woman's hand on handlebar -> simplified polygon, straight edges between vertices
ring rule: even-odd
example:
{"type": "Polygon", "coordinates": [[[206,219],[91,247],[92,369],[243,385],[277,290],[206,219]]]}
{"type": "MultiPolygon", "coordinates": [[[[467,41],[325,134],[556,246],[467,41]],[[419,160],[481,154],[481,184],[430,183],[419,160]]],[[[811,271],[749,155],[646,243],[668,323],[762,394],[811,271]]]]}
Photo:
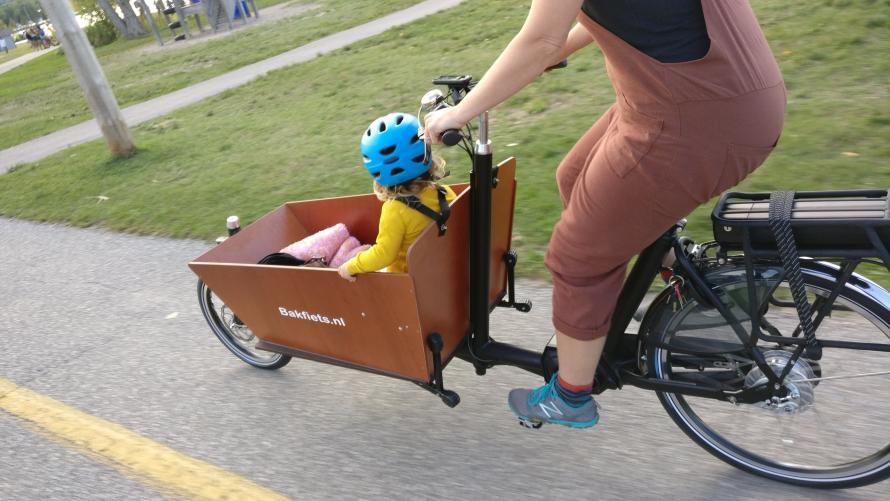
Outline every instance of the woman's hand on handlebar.
{"type": "Polygon", "coordinates": [[[461,129],[465,126],[466,122],[460,118],[456,107],[450,107],[429,113],[425,116],[424,125],[424,141],[430,144],[442,144],[442,134],[449,129],[461,129]]]}

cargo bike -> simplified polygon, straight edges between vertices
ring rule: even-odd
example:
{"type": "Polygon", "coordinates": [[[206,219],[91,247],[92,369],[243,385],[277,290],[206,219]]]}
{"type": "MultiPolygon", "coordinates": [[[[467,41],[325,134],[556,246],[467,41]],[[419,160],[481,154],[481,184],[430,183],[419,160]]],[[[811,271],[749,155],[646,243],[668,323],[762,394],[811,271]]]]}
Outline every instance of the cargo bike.
{"type": "MultiPolygon", "coordinates": [[[[680,221],[640,253],[623,286],[595,380],[594,393],[630,386],[655,391],[668,414],[689,437],[715,457],[748,472],[787,483],[820,488],[846,488],[882,481],[890,472],[890,292],[856,271],[863,266],[885,275],[890,268],[890,198],[886,189],[821,192],[727,193],[720,198],[712,214],[715,240],[699,244],[681,234],[686,221],[680,221]],[[646,309],[637,329],[628,329],[654,283],[664,285],[646,309]]],[[[353,284],[338,277],[337,270],[256,264],[260,259],[298,239],[342,221],[363,242],[375,241],[380,205],[373,194],[285,203],[188,264],[197,275],[200,308],[214,333],[232,353],[255,368],[278,369],[297,357],[407,380],[439,396],[450,408],[460,403],[458,394],[444,386],[443,368],[455,358],[471,363],[480,377],[495,366],[511,365],[548,379],[559,369],[556,348],[549,343],[537,352],[492,339],[488,314],[499,306],[527,313],[532,304],[516,300],[514,273],[517,257],[510,247],[516,186],[514,158],[493,166],[487,112],[474,127],[445,133],[444,143],[462,145],[473,162],[469,184],[452,185],[457,194],[446,229],[431,224],[408,251],[408,273],[369,273],[353,284]]],[[[473,88],[470,76],[440,77],[433,82],[447,87],[447,92],[432,90],[423,97],[422,106],[427,111],[458,102],[473,88]]]]}

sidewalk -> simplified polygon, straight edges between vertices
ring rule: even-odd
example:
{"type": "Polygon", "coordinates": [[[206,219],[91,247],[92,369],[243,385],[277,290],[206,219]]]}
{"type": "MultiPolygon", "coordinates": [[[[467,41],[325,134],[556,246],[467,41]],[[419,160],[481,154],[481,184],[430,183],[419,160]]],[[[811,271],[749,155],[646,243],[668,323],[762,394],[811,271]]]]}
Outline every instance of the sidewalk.
{"type": "MultiPolygon", "coordinates": [[[[36,58],[54,51],[59,46],[55,46],[48,49],[38,51],[34,51],[29,54],[24,55],[11,60],[4,63],[0,64],[0,74],[7,72],[36,58]]],[[[16,48],[15,50],[32,50],[23,44],[21,46],[16,48]]]]}
{"type": "MultiPolygon", "coordinates": [[[[403,25],[443,10],[459,5],[464,0],[427,0],[416,5],[372,21],[320,39],[276,56],[254,63],[195,85],[122,109],[127,124],[132,127],[244,84],[271,71],[307,61],[319,56],[381,33],[393,27],[403,25]]],[[[17,165],[34,162],[70,147],[101,138],[101,133],[95,120],[91,120],[0,151],[0,174],[4,174],[11,168],[17,165]]]]}

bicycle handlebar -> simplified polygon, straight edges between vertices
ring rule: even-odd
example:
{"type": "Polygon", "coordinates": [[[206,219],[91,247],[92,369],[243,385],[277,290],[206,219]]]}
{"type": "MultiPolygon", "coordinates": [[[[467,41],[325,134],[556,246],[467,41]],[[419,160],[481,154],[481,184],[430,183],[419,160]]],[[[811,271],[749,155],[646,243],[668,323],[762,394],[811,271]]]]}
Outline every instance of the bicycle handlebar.
{"type": "MultiPolygon", "coordinates": [[[[454,105],[458,104],[466,94],[475,84],[470,75],[444,75],[433,79],[433,84],[447,86],[449,91],[448,95],[452,100],[454,105]]],[[[425,94],[421,100],[422,110],[423,108],[433,111],[441,109],[449,106],[446,95],[439,91],[434,89],[425,94]]],[[[453,146],[457,145],[466,137],[460,129],[448,129],[443,132],[440,138],[443,144],[447,146],[453,146]]]]}
{"type": "Polygon", "coordinates": [[[463,135],[460,130],[456,129],[449,129],[442,133],[441,139],[443,144],[447,146],[453,146],[459,144],[463,137],[463,135]]]}
{"type": "MultiPolygon", "coordinates": [[[[475,84],[470,75],[445,75],[433,79],[433,84],[447,86],[454,105],[458,104],[466,94],[472,89],[475,84]]],[[[435,89],[425,94],[421,101],[423,108],[437,110],[449,106],[446,101],[446,96],[440,91],[435,89]]],[[[443,132],[441,136],[442,143],[447,146],[454,146],[460,143],[464,137],[463,133],[458,129],[450,129],[443,132]]],[[[568,60],[565,59],[547,68],[546,71],[551,71],[568,67],[568,60]]]]}

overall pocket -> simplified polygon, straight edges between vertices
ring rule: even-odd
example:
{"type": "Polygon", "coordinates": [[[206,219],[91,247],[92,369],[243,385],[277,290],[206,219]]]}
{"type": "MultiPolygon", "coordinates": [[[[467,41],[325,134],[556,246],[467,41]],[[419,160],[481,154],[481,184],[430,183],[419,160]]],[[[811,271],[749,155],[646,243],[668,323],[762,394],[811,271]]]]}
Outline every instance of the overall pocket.
{"type": "Polygon", "coordinates": [[[643,114],[630,108],[630,107],[622,103],[618,108],[618,116],[603,144],[605,158],[611,169],[618,177],[623,178],[636,167],[649,151],[661,133],[664,121],[643,114]]]}

